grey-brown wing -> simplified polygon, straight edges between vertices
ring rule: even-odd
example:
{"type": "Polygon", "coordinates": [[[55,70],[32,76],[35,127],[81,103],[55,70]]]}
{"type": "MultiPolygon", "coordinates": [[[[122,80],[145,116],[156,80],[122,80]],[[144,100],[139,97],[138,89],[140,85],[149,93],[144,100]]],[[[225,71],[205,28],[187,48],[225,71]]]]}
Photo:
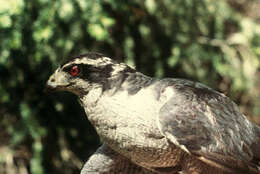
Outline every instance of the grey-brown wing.
{"type": "Polygon", "coordinates": [[[260,126],[256,125],[254,125],[254,129],[256,133],[257,137],[251,146],[251,148],[253,152],[253,160],[255,163],[256,164],[260,166],[260,126]]]}
{"type": "Polygon", "coordinates": [[[81,171],[81,174],[132,174],[155,174],[155,173],[139,166],[131,162],[130,160],[119,154],[106,145],[102,145],[89,159],[84,165],[81,171]]]}
{"type": "MultiPolygon", "coordinates": [[[[237,106],[228,98],[223,95],[204,86],[198,84],[194,85],[187,84],[179,88],[173,85],[165,88],[172,88],[173,94],[171,98],[164,104],[159,113],[159,126],[164,135],[173,143],[189,153],[190,153],[205,161],[209,160],[232,169],[244,170],[246,171],[251,170],[249,165],[253,157],[253,153],[251,147],[256,137],[253,126],[239,111],[237,106]]],[[[256,169],[252,169],[252,171],[257,171],[256,169]]]]}

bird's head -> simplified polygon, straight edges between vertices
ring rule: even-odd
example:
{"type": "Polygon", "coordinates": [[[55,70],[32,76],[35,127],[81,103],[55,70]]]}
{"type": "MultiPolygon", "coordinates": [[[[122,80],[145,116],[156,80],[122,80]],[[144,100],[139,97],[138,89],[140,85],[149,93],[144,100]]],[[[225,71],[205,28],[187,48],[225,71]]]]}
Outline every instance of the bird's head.
{"type": "Polygon", "coordinates": [[[46,87],[47,91],[68,91],[73,93],[79,96],[88,93],[91,89],[96,88],[101,88],[104,90],[112,88],[122,81],[125,77],[127,73],[132,73],[136,71],[123,63],[119,63],[101,54],[97,53],[89,53],[76,57],[72,58],[63,64],[52,74],[47,82],[47,86],[46,87]]]}

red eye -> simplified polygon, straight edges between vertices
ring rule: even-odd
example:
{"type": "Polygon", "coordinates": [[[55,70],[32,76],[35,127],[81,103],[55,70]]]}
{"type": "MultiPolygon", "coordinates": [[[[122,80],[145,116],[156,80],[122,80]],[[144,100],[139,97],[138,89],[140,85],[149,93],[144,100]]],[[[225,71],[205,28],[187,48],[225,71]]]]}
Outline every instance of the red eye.
{"type": "Polygon", "coordinates": [[[70,70],[70,74],[73,76],[77,76],[79,72],[78,66],[73,66],[70,70]]]}

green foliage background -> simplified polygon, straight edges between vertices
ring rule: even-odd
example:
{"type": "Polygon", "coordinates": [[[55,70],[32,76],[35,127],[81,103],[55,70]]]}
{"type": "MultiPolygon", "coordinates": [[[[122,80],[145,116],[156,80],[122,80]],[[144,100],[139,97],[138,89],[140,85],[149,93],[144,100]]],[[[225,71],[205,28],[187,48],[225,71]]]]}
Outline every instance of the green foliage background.
{"type": "Polygon", "coordinates": [[[242,111],[252,120],[259,121],[260,109],[260,15],[257,9],[260,5],[257,0],[242,1],[228,0],[177,0],[173,1],[167,0],[160,1],[152,0],[137,1],[103,0],[88,1],[80,0],[10,0],[6,1],[0,0],[0,163],[0,173],[30,173],[34,174],[53,173],[78,173],[83,163],[95,150],[99,145],[99,141],[93,128],[88,121],[82,109],[77,102],[77,98],[70,94],[56,94],[52,96],[48,96],[42,92],[48,77],[58,65],[62,59],[92,51],[100,52],[135,66],[140,71],[150,76],[186,78],[202,82],[228,95],[239,104],[242,111]]]}

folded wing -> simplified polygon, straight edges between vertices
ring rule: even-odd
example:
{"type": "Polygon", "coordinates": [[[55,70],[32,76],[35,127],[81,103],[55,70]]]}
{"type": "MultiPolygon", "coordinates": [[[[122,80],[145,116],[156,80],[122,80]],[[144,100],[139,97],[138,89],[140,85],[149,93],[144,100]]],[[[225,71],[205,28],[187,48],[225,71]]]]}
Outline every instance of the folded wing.
{"type": "Polygon", "coordinates": [[[161,91],[172,90],[173,94],[160,110],[159,115],[159,127],[165,136],[173,143],[181,148],[188,153],[195,156],[210,165],[221,166],[229,171],[243,172],[260,173],[258,166],[260,143],[253,124],[249,122],[243,114],[239,110],[235,103],[232,102],[228,97],[209,88],[201,84],[188,81],[180,81],[176,80],[164,87],[161,91]]]}

